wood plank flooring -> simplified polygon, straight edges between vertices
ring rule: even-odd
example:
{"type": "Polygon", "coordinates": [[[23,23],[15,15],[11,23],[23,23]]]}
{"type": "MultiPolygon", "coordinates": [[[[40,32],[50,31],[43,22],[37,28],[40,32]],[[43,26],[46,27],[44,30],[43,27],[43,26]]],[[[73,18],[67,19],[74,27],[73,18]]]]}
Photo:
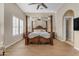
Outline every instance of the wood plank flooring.
{"type": "Polygon", "coordinates": [[[44,45],[31,45],[33,44],[26,46],[24,44],[24,40],[23,40],[12,46],[6,49],[6,51],[5,55],[8,56],[79,56],[79,51],[76,50],[71,46],[66,43],[62,42],[58,40],[55,40],[54,38],[54,45],[53,46],[48,44],[46,45],[42,44],[44,45]]]}

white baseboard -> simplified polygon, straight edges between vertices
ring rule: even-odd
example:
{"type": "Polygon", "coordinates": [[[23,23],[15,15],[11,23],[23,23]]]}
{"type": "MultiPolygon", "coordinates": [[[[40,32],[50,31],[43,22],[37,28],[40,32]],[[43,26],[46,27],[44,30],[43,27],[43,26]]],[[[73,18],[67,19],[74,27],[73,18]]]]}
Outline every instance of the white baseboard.
{"type": "Polygon", "coordinates": [[[66,43],[72,46],[74,46],[74,43],[68,42],[70,41],[65,41],[66,43]]]}
{"type": "Polygon", "coordinates": [[[74,48],[79,51],[79,48],[75,47],[74,48]]]}
{"type": "Polygon", "coordinates": [[[22,40],[21,38],[20,40],[18,40],[6,46],[5,45],[5,49],[9,47],[22,40]]]}
{"type": "Polygon", "coordinates": [[[66,41],[58,37],[56,37],[56,39],[62,42],[66,41]]]}
{"type": "Polygon", "coordinates": [[[59,40],[63,42],[66,40],[59,40]]]}
{"type": "Polygon", "coordinates": [[[66,40],[64,40],[60,39],[62,40],[58,39],[59,41],[64,42],[66,40]]]}

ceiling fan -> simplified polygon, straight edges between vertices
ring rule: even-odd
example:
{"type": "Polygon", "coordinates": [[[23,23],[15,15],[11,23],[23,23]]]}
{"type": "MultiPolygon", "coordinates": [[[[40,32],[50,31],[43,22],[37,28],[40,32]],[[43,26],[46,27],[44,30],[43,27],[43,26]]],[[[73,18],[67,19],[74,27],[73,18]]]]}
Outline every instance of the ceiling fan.
{"type": "Polygon", "coordinates": [[[47,9],[48,7],[47,8],[46,4],[42,3],[31,3],[27,5],[37,5],[37,9],[36,7],[37,11],[40,7],[41,6],[42,6],[47,9]]]}

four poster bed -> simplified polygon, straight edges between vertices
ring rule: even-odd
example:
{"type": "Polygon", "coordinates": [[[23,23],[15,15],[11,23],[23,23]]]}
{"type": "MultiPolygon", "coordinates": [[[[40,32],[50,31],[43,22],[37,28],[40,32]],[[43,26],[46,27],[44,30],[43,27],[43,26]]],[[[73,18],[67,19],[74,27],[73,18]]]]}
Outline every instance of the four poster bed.
{"type": "MultiPolygon", "coordinates": [[[[44,28],[41,26],[40,25],[34,28],[33,27],[33,20],[32,23],[32,32],[27,32],[27,31],[26,29],[26,33],[23,34],[23,36],[25,40],[25,45],[34,44],[48,44],[53,45],[53,33],[51,32],[47,32],[47,20],[46,23],[46,28],[44,28]],[[36,30],[38,31],[35,31],[36,30]],[[42,31],[39,31],[40,30],[42,31]]],[[[26,22],[27,24],[27,19],[26,22]]],[[[26,28],[27,28],[27,27],[26,26],[26,28]]],[[[52,29],[51,28],[51,30],[52,30],[52,29]]]]}

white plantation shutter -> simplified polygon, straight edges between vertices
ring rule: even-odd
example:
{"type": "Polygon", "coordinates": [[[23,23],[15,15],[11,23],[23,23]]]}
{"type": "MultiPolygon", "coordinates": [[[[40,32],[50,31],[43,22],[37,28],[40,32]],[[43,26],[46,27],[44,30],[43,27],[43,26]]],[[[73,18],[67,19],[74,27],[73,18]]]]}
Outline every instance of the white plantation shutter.
{"type": "Polygon", "coordinates": [[[19,19],[14,16],[13,17],[13,28],[12,26],[13,30],[13,36],[20,34],[18,33],[19,31],[18,32],[19,28],[18,30],[19,26],[19,19]]]}
{"type": "Polygon", "coordinates": [[[24,33],[23,32],[23,20],[20,19],[20,34],[24,33]]]}

